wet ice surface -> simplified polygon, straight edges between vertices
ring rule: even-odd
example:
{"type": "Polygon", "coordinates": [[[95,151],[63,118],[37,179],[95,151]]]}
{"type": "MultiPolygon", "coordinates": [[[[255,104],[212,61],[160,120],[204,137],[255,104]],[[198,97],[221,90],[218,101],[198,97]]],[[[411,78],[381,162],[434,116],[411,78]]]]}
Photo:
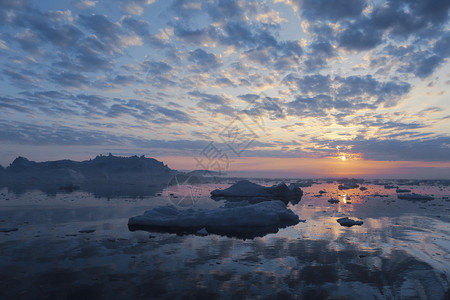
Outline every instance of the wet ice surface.
{"type": "MultiPolygon", "coordinates": [[[[173,190],[165,191],[159,196],[136,198],[95,198],[91,194],[80,191],[49,196],[37,191],[15,195],[4,189],[0,191],[0,228],[19,230],[0,232],[0,299],[71,298],[175,298],[181,296],[194,299],[280,297],[287,298],[322,299],[344,297],[351,299],[442,299],[449,297],[450,263],[450,187],[437,185],[401,185],[416,193],[434,195],[435,201],[414,201],[397,199],[396,189],[386,189],[381,185],[363,184],[367,189],[338,190],[338,182],[317,184],[302,188],[304,195],[299,204],[287,206],[306,221],[265,236],[246,240],[216,235],[201,236],[191,235],[178,236],[174,234],[141,231],[129,232],[127,225],[128,219],[154,207],[186,199],[197,208],[217,208],[225,202],[209,199],[209,192],[217,188],[226,188],[231,184],[210,184],[181,188],[174,199],[173,190]],[[364,221],[362,226],[344,227],[335,221],[343,216],[364,221]],[[339,203],[328,203],[329,198],[339,199],[339,203]]],[[[272,186],[280,181],[262,181],[257,183],[272,186]]]]}

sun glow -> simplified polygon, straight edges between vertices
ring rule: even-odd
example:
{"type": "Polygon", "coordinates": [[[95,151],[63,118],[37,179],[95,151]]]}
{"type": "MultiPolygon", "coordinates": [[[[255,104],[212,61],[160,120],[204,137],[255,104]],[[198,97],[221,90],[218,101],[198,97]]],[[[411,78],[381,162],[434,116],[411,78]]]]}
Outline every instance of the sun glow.
{"type": "Polygon", "coordinates": [[[346,156],[344,154],[342,157],[341,155],[341,160],[345,161],[346,160],[346,156]]]}

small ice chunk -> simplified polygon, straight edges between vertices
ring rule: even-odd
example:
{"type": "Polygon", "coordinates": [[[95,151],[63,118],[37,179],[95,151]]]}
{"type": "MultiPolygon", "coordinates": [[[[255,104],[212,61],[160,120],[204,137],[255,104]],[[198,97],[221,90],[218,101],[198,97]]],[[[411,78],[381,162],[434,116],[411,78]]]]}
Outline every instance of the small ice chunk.
{"type": "Polygon", "coordinates": [[[344,218],[337,219],[337,222],[342,226],[350,227],[356,225],[362,225],[363,223],[363,221],[359,221],[350,219],[348,217],[344,217],[344,218]]]}
{"type": "Polygon", "coordinates": [[[367,187],[361,186],[359,189],[362,191],[367,190],[367,187]]]}
{"type": "Polygon", "coordinates": [[[397,188],[396,191],[398,193],[409,193],[412,191],[408,189],[403,189],[397,188]]]}
{"type": "Polygon", "coordinates": [[[207,229],[203,227],[203,228],[199,230],[194,234],[202,236],[207,236],[209,234],[207,230],[205,230],[207,229]]]}
{"type": "Polygon", "coordinates": [[[6,233],[9,232],[18,231],[18,228],[0,228],[0,232],[6,233]]]}
{"type": "Polygon", "coordinates": [[[343,183],[345,184],[340,184],[338,187],[339,190],[354,189],[359,187],[359,185],[355,183],[343,183]]]}
{"type": "Polygon", "coordinates": [[[332,204],[336,203],[339,203],[339,200],[334,198],[332,198],[327,201],[330,203],[334,203],[332,204]]]}
{"type": "Polygon", "coordinates": [[[383,186],[385,187],[383,188],[388,189],[392,189],[397,188],[399,187],[394,185],[388,184],[387,184],[383,186]]]}
{"type": "Polygon", "coordinates": [[[82,229],[84,230],[79,230],[79,233],[91,233],[95,232],[95,229],[82,229]]]}
{"type": "Polygon", "coordinates": [[[415,194],[417,193],[411,193],[409,194],[401,194],[397,195],[398,199],[411,200],[434,200],[434,197],[429,196],[425,195],[415,194]]]}

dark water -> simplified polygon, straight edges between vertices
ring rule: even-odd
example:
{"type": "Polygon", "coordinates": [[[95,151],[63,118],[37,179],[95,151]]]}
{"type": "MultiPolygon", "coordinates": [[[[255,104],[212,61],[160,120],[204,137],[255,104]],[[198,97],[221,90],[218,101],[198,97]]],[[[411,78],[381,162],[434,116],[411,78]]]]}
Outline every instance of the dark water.
{"type": "MultiPolygon", "coordinates": [[[[212,299],[218,298],[235,299],[269,298],[296,299],[449,299],[450,259],[450,217],[449,186],[435,185],[403,186],[419,193],[434,195],[435,201],[411,201],[397,199],[395,189],[366,183],[367,191],[355,190],[339,191],[336,183],[322,183],[301,189],[306,193],[299,204],[289,206],[305,223],[282,229],[277,233],[246,240],[215,235],[201,236],[129,231],[127,225],[128,219],[156,206],[169,204],[175,200],[167,196],[175,191],[164,191],[161,196],[99,198],[82,191],[50,195],[37,191],[14,194],[5,189],[0,191],[0,228],[18,230],[0,233],[0,299],[7,299],[137,299],[163,298],[212,299]],[[364,220],[363,226],[342,227],[335,220],[344,216],[364,220]],[[340,199],[339,204],[331,204],[326,201],[332,197],[340,199]],[[79,233],[80,230],[96,230],[90,233],[79,233]],[[319,189],[328,192],[319,197],[319,189]]],[[[205,184],[178,190],[178,197],[186,196],[195,203],[194,208],[213,208],[223,205],[224,201],[212,201],[208,196],[212,189],[230,186],[205,184]]]]}

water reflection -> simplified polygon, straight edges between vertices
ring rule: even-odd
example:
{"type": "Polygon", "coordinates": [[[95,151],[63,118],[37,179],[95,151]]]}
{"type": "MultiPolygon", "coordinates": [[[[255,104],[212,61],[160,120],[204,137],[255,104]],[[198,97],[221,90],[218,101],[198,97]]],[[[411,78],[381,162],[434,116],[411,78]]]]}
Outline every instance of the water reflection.
{"type": "Polygon", "coordinates": [[[65,185],[53,184],[23,184],[17,183],[4,185],[10,193],[17,195],[23,195],[31,191],[40,191],[49,196],[54,196],[58,194],[67,194],[79,190],[90,193],[97,198],[112,198],[121,197],[140,198],[152,196],[162,192],[168,185],[153,185],[149,184],[121,183],[98,182],[94,184],[85,183],[75,186],[80,188],[71,189],[67,189],[65,185]]]}
{"type": "MultiPolygon", "coordinates": [[[[367,190],[346,190],[345,194],[337,189],[337,183],[322,183],[302,188],[305,193],[298,205],[287,205],[305,222],[255,238],[245,240],[216,235],[201,236],[129,231],[127,225],[128,219],[156,206],[170,204],[163,188],[161,196],[106,198],[94,198],[92,194],[81,191],[49,197],[39,192],[27,192],[17,195],[0,190],[0,227],[17,227],[19,231],[0,234],[0,269],[0,299],[73,298],[173,298],[217,299],[222,298],[347,299],[448,299],[450,274],[449,215],[448,186],[407,185],[416,193],[435,194],[435,200],[424,202],[412,202],[396,199],[395,189],[384,189],[383,185],[365,184],[367,190]],[[346,228],[340,226],[335,219],[345,216],[365,220],[362,226],[346,228]],[[340,199],[341,203],[331,204],[327,200],[332,197],[340,199]],[[96,230],[91,233],[79,233],[87,228],[96,230]],[[318,197],[320,189],[327,192],[318,197]],[[388,197],[375,197],[375,193],[388,197]]],[[[208,192],[221,186],[201,185],[199,200],[194,207],[214,208],[224,204],[209,199],[208,192]]],[[[267,185],[278,183],[267,181],[267,185]]]]}

